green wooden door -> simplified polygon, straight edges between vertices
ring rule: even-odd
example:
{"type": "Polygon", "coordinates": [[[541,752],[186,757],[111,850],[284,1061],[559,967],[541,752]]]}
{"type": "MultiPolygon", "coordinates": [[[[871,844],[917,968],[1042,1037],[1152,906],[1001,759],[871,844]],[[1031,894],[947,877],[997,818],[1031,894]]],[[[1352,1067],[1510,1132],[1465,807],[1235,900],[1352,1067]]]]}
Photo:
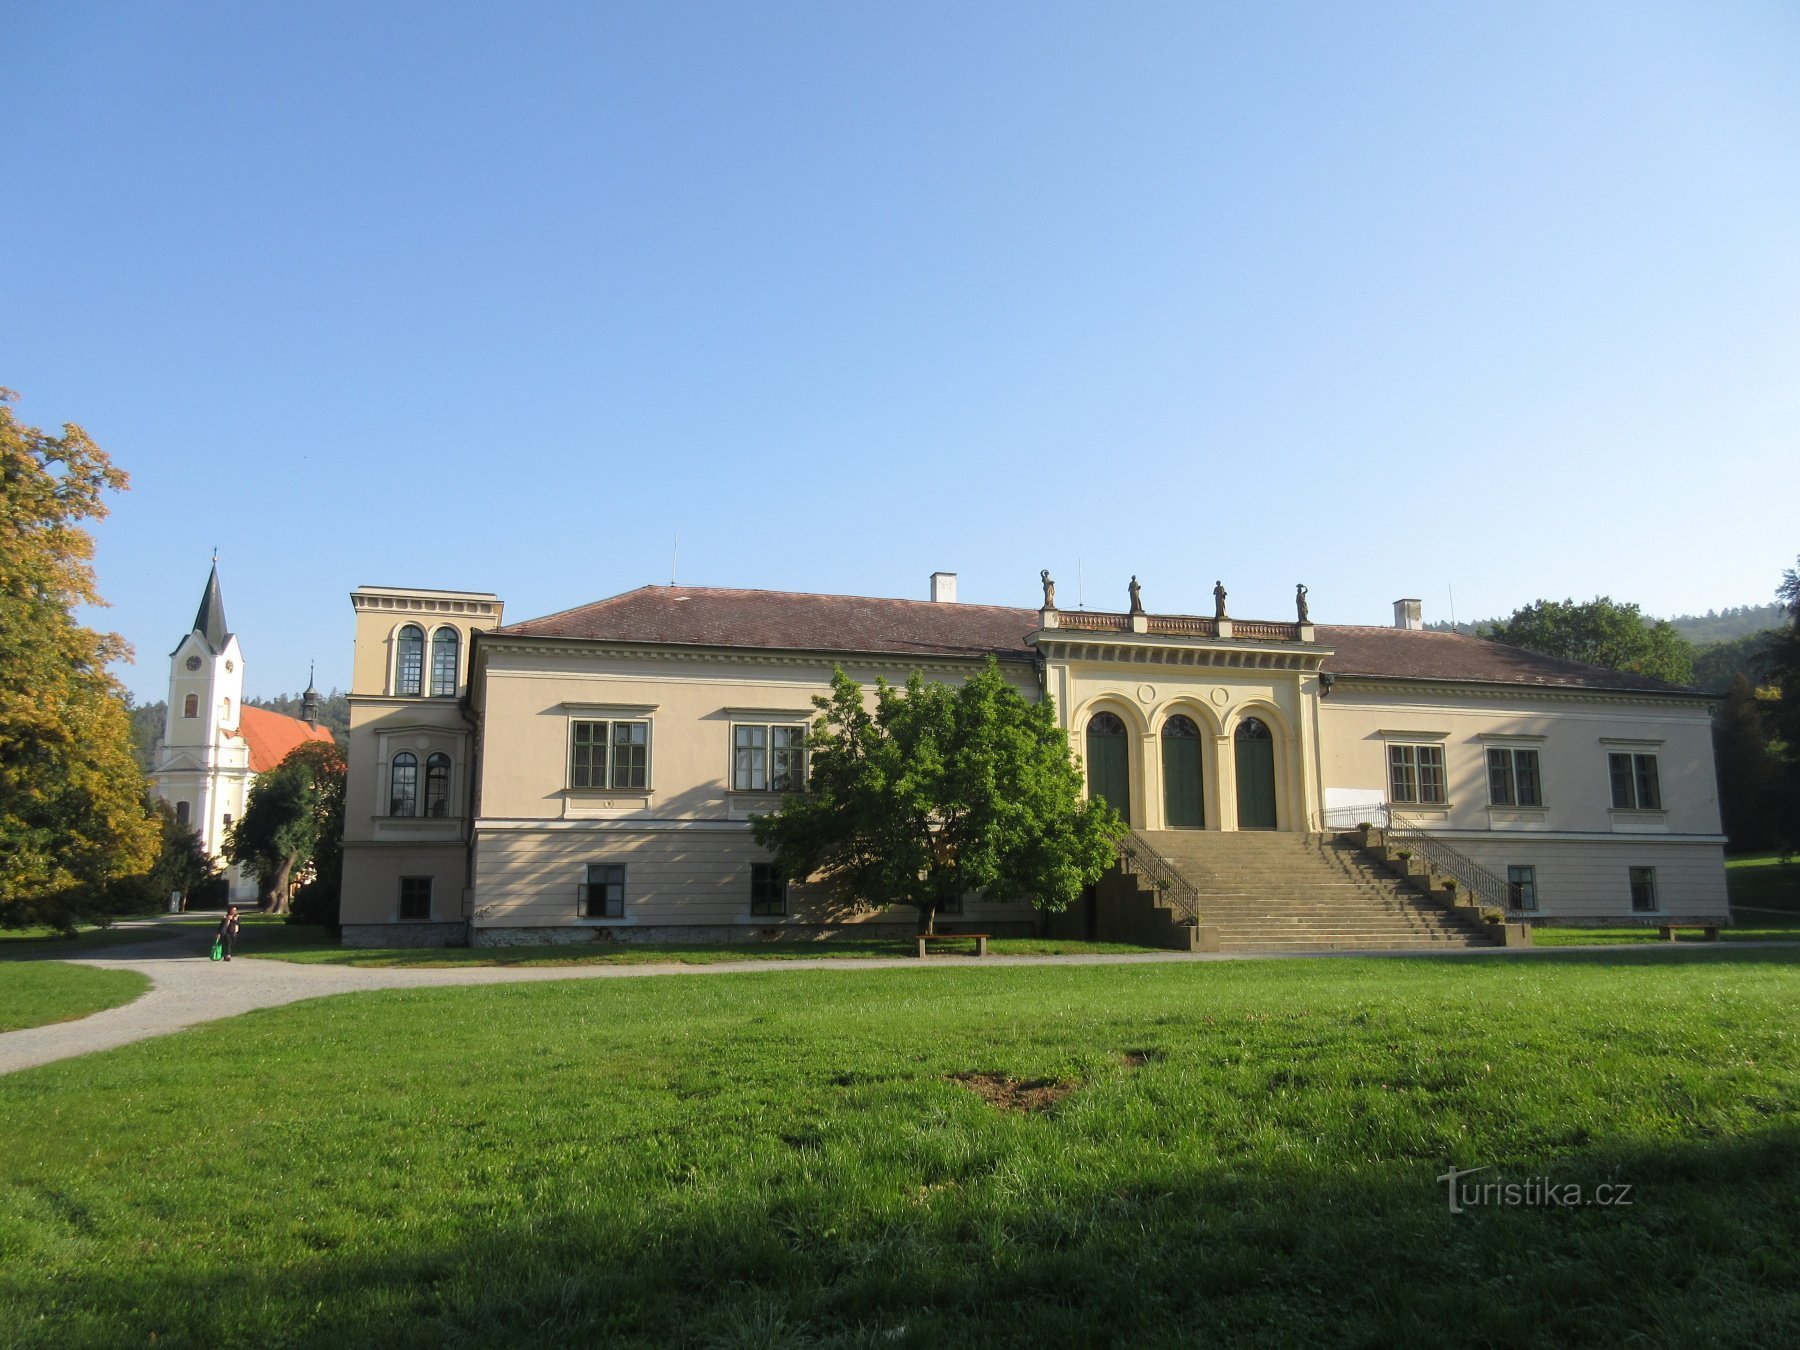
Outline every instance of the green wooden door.
{"type": "Polygon", "coordinates": [[[1242,830],[1259,829],[1273,830],[1277,828],[1273,738],[1267,726],[1258,719],[1248,717],[1238,728],[1234,736],[1237,786],[1238,828],[1242,830]]]}
{"type": "Polygon", "coordinates": [[[1161,736],[1166,828],[1204,828],[1201,745],[1198,728],[1189,718],[1177,715],[1166,721],[1161,736]]]}
{"type": "Polygon", "coordinates": [[[1130,820],[1130,794],[1127,733],[1123,722],[1114,714],[1102,712],[1091,719],[1087,733],[1087,763],[1090,797],[1106,799],[1123,819],[1130,820]]]}

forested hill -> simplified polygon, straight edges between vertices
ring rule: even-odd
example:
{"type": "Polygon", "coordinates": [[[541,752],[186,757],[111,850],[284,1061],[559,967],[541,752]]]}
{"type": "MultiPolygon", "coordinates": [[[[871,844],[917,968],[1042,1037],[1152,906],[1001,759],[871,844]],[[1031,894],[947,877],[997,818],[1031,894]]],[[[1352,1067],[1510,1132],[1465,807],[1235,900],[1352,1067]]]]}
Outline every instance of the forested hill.
{"type": "MultiPolygon", "coordinates": [[[[167,709],[166,702],[160,701],[130,708],[135,755],[141,768],[148,772],[153,765],[155,749],[162,737],[167,709]]],[[[341,691],[334,690],[320,699],[320,723],[330,729],[340,746],[347,742],[349,719],[348,697],[341,691]]],[[[295,717],[300,716],[301,694],[254,697],[245,700],[248,704],[295,717]]]]}
{"type": "MultiPolygon", "coordinates": [[[[1700,615],[1678,615],[1667,620],[1679,635],[1697,648],[1743,638],[1784,626],[1784,610],[1778,602],[1759,606],[1739,605],[1700,615]]],[[[1499,620],[1485,619],[1471,622],[1436,622],[1425,625],[1431,630],[1476,635],[1487,635],[1499,620]]],[[[1645,616],[1646,625],[1656,622],[1655,616],[1645,616]]]]}

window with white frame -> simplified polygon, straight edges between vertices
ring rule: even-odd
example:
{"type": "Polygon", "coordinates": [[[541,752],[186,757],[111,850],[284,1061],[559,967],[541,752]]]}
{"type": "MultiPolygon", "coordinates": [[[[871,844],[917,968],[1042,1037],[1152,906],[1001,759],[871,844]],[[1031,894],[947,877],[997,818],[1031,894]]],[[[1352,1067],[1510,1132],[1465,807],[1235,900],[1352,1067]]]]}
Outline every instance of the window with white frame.
{"type": "Polygon", "coordinates": [[[433,752],[426,760],[424,805],[425,817],[444,818],[449,814],[449,786],[451,761],[447,753],[433,752]]]}
{"type": "Polygon", "coordinates": [[[1445,764],[1443,746],[1434,744],[1389,744],[1390,799],[1396,803],[1442,805],[1447,803],[1445,764]]]}
{"type": "Polygon", "coordinates": [[[1491,805],[1499,806],[1537,807],[1543,805],[1538,751],[1534,748],[1494,747],[1489,746],[1486,754],[1491,805]]]}
{"type": "Polygon", "coordinates": [[[445,626],[437,629],[433,634],[431,642],[430,692],[433,697],[454,696],[456,692],[459,645],[459,634],[457,628],[445,626]]]}
{"type": "Polygon", "coordinates": [[[394,817],[410,817],[418,815],[418,759],[412,752],[401,751],[394,756],[390,768],[390,808],[388,814],[394,817]]]}
{"type": "Polygon", "coordinates": [[[583,918],[624,918],[626,866],[619,864],[591,863],[586,865],[584,884],[580,887],[579,912],[583,918]]]}
{"type": "Polygon", "coordinates": [[[750,876],[751,914],[759,916],[782,916],[788,913],[787,899],[788,884],[773,863],[752,863],[750,876]]]}
{"type": "Polygon", "coordinates": [[[1535,866],[1527,865],[1516,866],[1510,865],[1506,868],[1510,903],[1512,908],[1523,911],[1536,911],[1538,907],[1535,873],[1535,866]]]}
{"type": "Polygon", "coordinates": [[[571,724],[570,786],[575,788],[606,789],[648,789],[649,723],[643,720],[578,720],[571,724]]]}
{"type": "Polygon", "coordinates": [[[1629,867],[1629,886],[1633,912],[1655,912],[1658,908],[1658,902],[1654,867],[1642,866],[1629,867]]]}
{"type": "Polygon", "coordinates": [[[1658,810],[1662,808],[1657,758],[1653,753],[1613,752],[1608,755],[1611,785],[1612,807],[1623,810],[1658,810]]]}
{"type": "Polygon", "coordinates": [[[405,696],[416,696],[422,692],[424,652],[424,632],[418,625],[408,624],[399,629],[396,640],[395,694],[405,696]]]}
{"type": "Polygon", "coordinates": [[[798,792],[804,789],[806,781],[806,748],[807,725],[803,723],[775,724],[734,723],[732,727],[732,786],[734,791],[769,792],[798,792]]]}

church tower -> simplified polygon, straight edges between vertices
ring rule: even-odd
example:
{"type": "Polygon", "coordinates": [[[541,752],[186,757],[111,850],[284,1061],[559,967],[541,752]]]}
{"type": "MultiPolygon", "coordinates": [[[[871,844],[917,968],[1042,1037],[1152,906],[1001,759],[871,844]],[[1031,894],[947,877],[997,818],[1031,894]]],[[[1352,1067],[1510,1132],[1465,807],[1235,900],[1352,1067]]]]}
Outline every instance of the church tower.
{"type": "MultiPolygon", "coordinates": [[[[208,854],[222,858],[229,826],[242,815],[252,773],[248,744],[236,734],[242,718],[243,660],[237,637],[228,629],[215,557],[193,626],[171,654],[168,702],[163,739],[150,777],[159,796],[173,805],[178,819],[196,832],[208,854]]],[[[232,869],[233,899],[255,888],[232,869]]]]}

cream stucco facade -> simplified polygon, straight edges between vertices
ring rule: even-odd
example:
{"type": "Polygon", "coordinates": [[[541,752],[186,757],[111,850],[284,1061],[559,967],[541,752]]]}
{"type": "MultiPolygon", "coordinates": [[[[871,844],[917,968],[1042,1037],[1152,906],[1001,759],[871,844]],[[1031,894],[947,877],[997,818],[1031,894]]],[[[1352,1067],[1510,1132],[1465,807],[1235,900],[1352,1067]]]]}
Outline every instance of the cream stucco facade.
{"type": "MultiPolygon", "coordinates": [[[[847,909],[818,885],[771,890],[748,822],[777,805],[778,748],[795,742],[838,665],[858,681],[965,678],[992,654],[1028,698],[1049,697],[1096,782],[1140,830],[1319,832],[1377,808],[1403,812],[1497,874],[1530,879],[1518,889],[1539,919],[1726,914],[1708,702],[1686,690],[1596,687],[1585,666],[1556,685],[1529,685],[1479,669],[1455,678],[1458,654],[1485,659],[1490,644],[1445,647],[1434,634],[1349,629],[1173,616],[989,609],[957,605],[652,587],[559,616],[506,627],[493,594],[367,587],[357,591],[343,925],[349,943],[559,941],[819,935],[866,925],[912,925],[912,915],[847,909]],[[1655,801],[1617,807],[1611,775],[1620,754],[1655,801]],[[1357,669],[1372,664],[1408,665],[1416,648],[1440,668],[1428,680],[1357,669]],[[1522,804],[1495,804],[1495,763],[1518,767],[1522,804]],[[455,677],[433,685],[431,660],[443,633],[453,634],[455,677]],[[1410,789],[1396,765],[1426,763],[1427,788],[1410,789]],[[1393,801],[1395,788],[1443,800],[1393,801]]],[[[1030,926],[1033,911],[966,896],[963,920],[993,932],[1030,926]]]]}

